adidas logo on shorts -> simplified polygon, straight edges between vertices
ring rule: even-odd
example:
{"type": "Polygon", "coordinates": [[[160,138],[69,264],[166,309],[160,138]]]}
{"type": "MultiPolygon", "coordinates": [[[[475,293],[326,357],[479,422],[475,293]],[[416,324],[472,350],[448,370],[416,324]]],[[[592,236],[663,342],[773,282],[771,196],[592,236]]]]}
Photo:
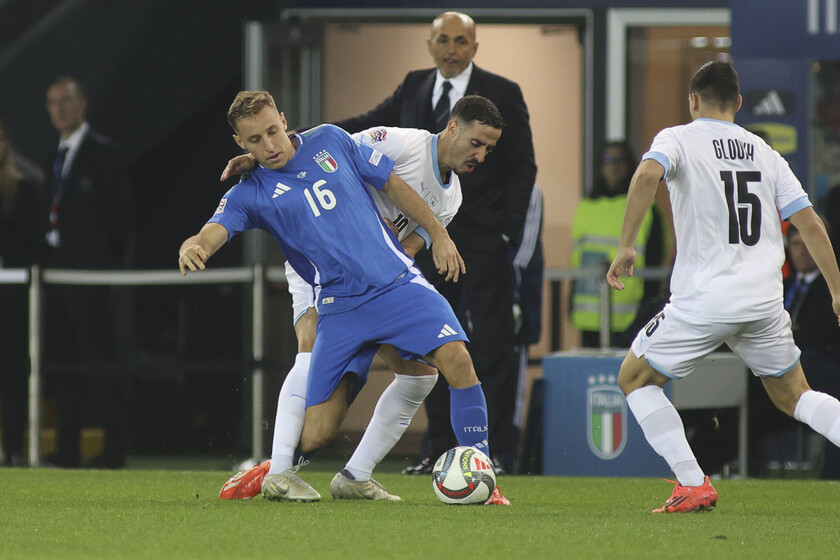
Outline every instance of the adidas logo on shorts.
{"type": "Polygon", "coordinates": [[[440,333],[437,338],[442,338],[453,335],[458,334],[458,333],[447,324],[445,324],[441,330],[440,333]]]}

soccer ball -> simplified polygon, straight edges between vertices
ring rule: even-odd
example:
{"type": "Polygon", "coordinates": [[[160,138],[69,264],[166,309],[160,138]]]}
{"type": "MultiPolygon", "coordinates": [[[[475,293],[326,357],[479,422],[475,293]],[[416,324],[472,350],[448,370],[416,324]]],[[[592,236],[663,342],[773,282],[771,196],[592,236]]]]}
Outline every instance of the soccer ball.
{"type": "Polygon", "coordinates": [[[491,495],[496,485],[496,479],[491,460],[482,452],[472,447],[460,446],[449,450],[439,457],[433,468],[433,487],[436,495],[443,503],[464,505],[484,503],[491,495]]]}

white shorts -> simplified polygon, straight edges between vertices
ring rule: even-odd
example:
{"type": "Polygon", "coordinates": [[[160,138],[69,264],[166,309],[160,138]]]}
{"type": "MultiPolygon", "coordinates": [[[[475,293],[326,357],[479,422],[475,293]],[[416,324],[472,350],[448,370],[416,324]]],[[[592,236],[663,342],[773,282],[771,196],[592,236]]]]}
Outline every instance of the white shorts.
{"type": "Polygon", "coordinates": [[[315,297],[313,287],[304,280],[302,278],[287,261],[285,264],[285,273],[289,292],[292,296],[293,314],[293,324],[296,324],[300,317],[304,315],[308,309],[315,307],[315,297]]]}
{"type": "Polygon", "coordinates": [[[697,363],[724,343],[759,377],[778,377],[792,369],[799,360],[800,352],[793,339],[790,317],[780,304],[775,315],[761,319],[740,323],[709,323],[679,312],[669,303],[638,333],[630,348],[639,359],[644,356],[650,365],[662,374],[674,379],[685,377],[693,371],[697,363]]]}

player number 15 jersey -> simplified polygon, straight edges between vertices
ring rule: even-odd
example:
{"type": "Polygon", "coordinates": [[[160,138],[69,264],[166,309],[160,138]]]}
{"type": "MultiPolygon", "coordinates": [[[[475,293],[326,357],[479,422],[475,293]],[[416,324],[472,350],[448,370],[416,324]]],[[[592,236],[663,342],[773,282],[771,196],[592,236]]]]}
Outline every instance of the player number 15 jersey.
{"type": "Polygon", "coordinates": [[[740,126],[730,122],[700,118],[689,124],[665,129],[658,134],[643,159],[654,159],[663,165],[673,211],[676,231],[677,256],[671,282],[671,302],[676,308],[697,318],[726,322],[738,322],[760,318],[774,313],[782,302],[782,267],[784,254],[779,212],[784,220],[810,204],[806,194],[784,159],[761,139],[740,126]]]}

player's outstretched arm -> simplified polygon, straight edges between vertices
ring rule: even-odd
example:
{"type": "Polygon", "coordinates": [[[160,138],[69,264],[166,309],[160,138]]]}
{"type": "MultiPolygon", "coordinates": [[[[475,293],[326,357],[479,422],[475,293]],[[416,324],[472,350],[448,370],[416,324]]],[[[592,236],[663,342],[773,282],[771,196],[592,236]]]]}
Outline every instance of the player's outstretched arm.
{"type": "Polygon", "coordinates": [[[808,250],[826,281],[833,299],[833,309],[840,322],[840,273],[833,247],[823,222],[812,207],[807,207],[790,216],[789,220],[798,230],[808,250]]]}
{"type": "Polygon", "coordinates": [[[189,271],[205,270],[205,262],[228,240],[228,233],[225,227],[215,223],[211,223],[205,225],[199,233],[185,240],[182,244],[179,251],[179,268],[183,276],[189,271]]]}
{"type": "Polygon", "coordinates": [[[606,280],[611,287],[620,290],[625,289],[620,279],[621,274],[632,276],[636,257],[635,244],[643,221],[654,199],[661,178],[664,172],[663,166],[654,160],[646,159],[638,167],[631,181],[628,194],[618,252],[608,271],[606,280]]]}
{"type": "Polygon", "coordinates": [[[233,175],[241,175],[247,172],[256,165],[256,159],[252,154],[248,153],[233,157],[227,164],[220,178],[220,182],[224,182],[233,175]]]}
{"type": "Polygon", "coordinates": [[[465,264],[454,243],[449,236],[445,228],[437,219],[424,200],[399,177],[392,173],[382,190],[393,204],[407,216],[419,224],[430,236],[432,240],[432,250],[434,263],[439,273],[445,276],[447,281],[457,282],[460,275],[466,272],[465,264]]]}

